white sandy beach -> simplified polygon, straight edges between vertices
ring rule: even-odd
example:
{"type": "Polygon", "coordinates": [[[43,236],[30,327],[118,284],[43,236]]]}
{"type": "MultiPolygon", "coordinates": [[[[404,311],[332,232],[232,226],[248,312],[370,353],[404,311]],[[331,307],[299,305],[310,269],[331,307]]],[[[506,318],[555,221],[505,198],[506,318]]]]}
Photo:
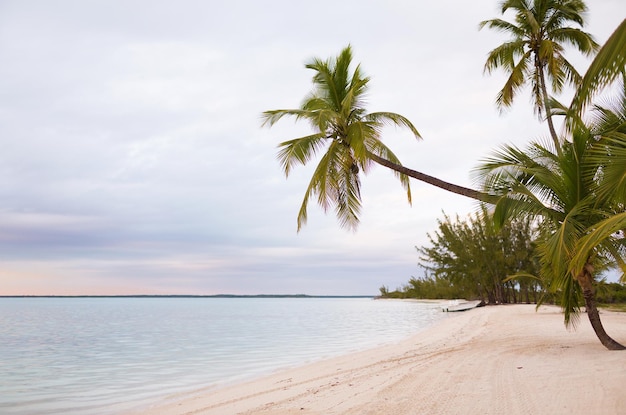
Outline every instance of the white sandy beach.
{"type": "MultiPolygon", "coordinates": [[[[584,313],[575,331],[565,330],[562,315],[557,307],[543,307],[536,313],[534,305],[511,305],[475,309],[467,312],[451,314],[449,318],[403,342],[283,371],[264,378],[225,388],[200,390],[193,393],[174,396],[134,414],[178,415],[189,414],[216,415],[252,414],[267,415],[329,415],[504,414],[508,415],[547,414],[626,414],[626,351],[608,351],[599,343],[584,313]]],[[[602,320],[608,333],[622,344],[626,343],[626,314],[602,311],[602,320]]]]}

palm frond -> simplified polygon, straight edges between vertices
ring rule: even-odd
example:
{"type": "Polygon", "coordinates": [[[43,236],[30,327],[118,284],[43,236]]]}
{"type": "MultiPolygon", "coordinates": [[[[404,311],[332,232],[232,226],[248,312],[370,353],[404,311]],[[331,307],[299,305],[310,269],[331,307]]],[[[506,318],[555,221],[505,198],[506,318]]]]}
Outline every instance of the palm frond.
{"type": "Polygon", "coordinates": [[[523,38],[524,34],[522,30],[518,27],[511,23],[502,19],[497,19],[492,19],[479,22],[479,30],[485,27],[499,31],[511,34],[515,38],[523,38]]]}
{"type": "MultiPolygon", "coordinates": [[[[497,107],[501,109],[511,106],[513,101],[517,94],[523,87],[526,82],[526,78],[530,64],[530,59],[531,57],[530,52],[526,52],[520,59],[519,62],[512,67],[510,74],[501,91],[497,94],[496,103],[497,107]]],[[[535,98],[535,102],[537,102],[538,98],[535,98]]]]}
{"type": "Polygon", "coordinates": [[[515,62],[516,58],[524,56],[524,48],[526,43],[523,39],[519,39],[509,42],[507,42],[495,48],[489,52],[488,57],[484,66],[484,72],[489,74],[498,68],[502,68],[505,70],[512,70],[515,66],[515,62]]]}
{"type": "Polygon", "coordinates": [[[582,77],[572,64],[566,59],[561,59],[561,69],[563,73],[568,84],[577,86],[582,82],[582,77]]]}
{"type": "Polygon", "coordinates": [[[540,49],[540,55],[545,54],[545,61],[547,62],[545,75],[550,82],[552,91],[559,93],[562,91],[563,87],[570,79],[570,72],[573,68],[563,57],[560,51],[556,51],[556,49],[561,49],[559,45],[551,41],[545,41],[541,43],[546,49],[540,49]]]}
{"type": "MultiPolygon", "coordinates": [[[[334,151],[330,151],[323,156],[317,166],[312,176],[304,195],[303,199],[297,218],[297,232],[306,224],[308,218],[308,214],[307,210],[310,197],[313,196],[318,195],[318,203],[323,209],[326,212],[331,202],[327,198],[328,191],[326,187],[328,182],[327,177],[328,174],[332,174],[330,167],[332,164],[331,159],[334,155],[334,151]]],[[[335,145],[334,142],[331,147],[335,145]]]]}
{"type": "Polygon", "coordinates": [[[333,70],[329,61],[323,61],[315,57],[310,63],[306,64],[306,68],[314,70],[315,74],[313,77],[313,82],[316,88],[315,94],[326,100],[336,112],[339,110],[342,98],[333,78],[333,70]]]}
{"type": "MultiPolygon", "coordinates": [[[[359,223],[359,216],[361,208],[360,181],[358,175],[353,173],[351,168],[345,165],[339,172],[337,187],[337,194],[335,208],[335,212],[341,227],[355,231],[359,223]]],[[[348,159],[343,162],[352,166],[352,161],[348,159]]]]}
{"type": "Polygon", "coordinates": [[[341,225],[353,229],[352,226],[358,225],[358,217],[354,216],[356,220],[347,220],[340,215],[350,215],[354,213],[358,214],[359,208],[354,209],[355,203],[352,198],[355,194],[358,199],[357,206],[360,206],[360,194],[358,189],[355,191],[346,187],[355,183],[345,179],[346,174],[358,175],[352,173],[350,168],[346,169],[347,159],[345,146],[337,142],[332,142],[326,152],[321,158],[312,176],[304,196],[298,216],[298,232],[307,220],[307,209],[310,197],[317,196],[317,203],[325,212],[334,207],[340,220],[341,225]],[[347,212],[338,210],[338,209],[352,209],[347,212]]]}
{"type": "Polygon", "coordinates": [[[378,124],[383,124],[393,125],[401,127],[405,127],[409,129],[418,140],[422,138],[420,134],[410,120],[403,116],[392,112],[376,112],[374,113],[370,113],[365,116],[364,119],[378,124]]]}
{"type": "Polygon", "coordinates": [[[596,197],[603,200],[610,199],[614,200],[616,204],[626,205],[626,134],[615,132],[612,134],[607,134],[603,136],[601,140],[595,143],[590,151],[586,161],[594,166],[598,166],[598,170],[590,169],[590,174],[594,172],[599,171],[601,175],[596,174],[593,178],[598,181],[597,193],[596,197]]]}
{"type": "Polygon", "coordinates": [[[626,228],[626,212],[622,212],[609,217],[595,225],[593,230],[579,240],[575,252],[569,265],[569,270],[574,274],[581,271],[591,254],[596,248],[599,245],[608,238],[620,231],[626,228]]]}
{"type": "MultiPolygon", "coordinates": [[[[600,90],[624,74],[626,63],[626,18],[618,26],[605,43],[600,49],[584,75],[580,85],[575,94],[570,107],[573,115],[580,117],[582,112],[600,90]]],[[[568,123],[569,127],[572,128],[571,119],[568,123]]]]}
{"type": "Polygon", "coordinates": [[[536,275],[523,272],[521,272],[510,275],[503,279],[503,282],[507,282],[516,280],[521,279],[533,279],[538,281],[542,281],[541,277],[536,275]]]}
{"type": "Polygon", "coordinates": [[[277,110],[272,110],[266,111],[262,113],[262,119],[263,121],[262,126],[272,126],[285,116],[295,116],[297,120],[303,118],[307,118],[311,115],[306,110],[298,109],[281,109],[277,110]]]}
{"type": "Polygon", "coordinates": [[[560,293],[560,305],[564,315],[565,326],[575,328],[578,324],[580,320],[580,305],[582,297],[582,291],[580,287],[573,278],[569,277],[566,273],[554,279],[552,289],[555,292],[560,293]]]}
{"type": "Polygon", "coordinates": [[[559,116],[565,116],[568,114],[569,108],[567,107],[555,98],[553,97],[549,97],[548,104],[549,110],[550,108],[550,113],[554,116],[558,115],[559,116]]]}
{"type": "Polygon", "coordinates": [[[279,150],[277,157],[286,177],[288,177],[293,167],[297,164],[304,165],[313,158],[324,144],[326,138],[323,132],[282,142],[278,145],[279,150]]]}
{"type": "Polygon", "coordinates": [[[364,164],[368,157],[368,150],[365,142],[371,137],[379,138],[379,133],[375,124],[362,121],[350,123],[347,129],[346,137],[355,158],[364,164]]]}
{"type": "Polygon", "coordinates": [[[592,56],[600,47],[593,37],[592,35],[577,28],[567,27],[559,27],[550,32],[553,40],[563,44],[568,44],[573,46],[585,56],[592,56]]]}
{"type": "MultiPolygon", "coordinates": [[[[383,142],[371,136],[367,138],[365,143],[367,150],[372,153],[397,165],[402,165],[399,159],[383,142]]],[[[409,177],[394,170],[394,174],[400,181],[402,186],[405,190],[407,194],[408,203],[412,203],[412,199],[410,187],[410,182],[409,177]]]]}

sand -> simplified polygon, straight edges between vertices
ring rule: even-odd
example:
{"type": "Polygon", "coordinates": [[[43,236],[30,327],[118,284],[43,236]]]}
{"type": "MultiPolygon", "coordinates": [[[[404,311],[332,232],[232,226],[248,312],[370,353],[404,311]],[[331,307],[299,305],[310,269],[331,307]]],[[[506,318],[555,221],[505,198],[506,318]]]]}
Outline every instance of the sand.
{"type": "MultiPolygon", "coordinates": [[[[287,370],[250,382],[218,389],[208,389],[170,397],[136,414],[181,415],[186,414],[221,415],[241,414],[252,415],[303,415],[504,414],[508,415],[547,414],[626,414],[626,351],[608,351],[599,343],[584,313],[575,331],[565,330],[562,315],[557,307],[541,307],[537,313],[533,305],[511,305],[475,309],[460,313],[451,313],[449,318],[403,342],[287,370]]],[[[622,343],[626,343],[626,313],[601,311],[602,320],[609,335],[622,343]]]]}

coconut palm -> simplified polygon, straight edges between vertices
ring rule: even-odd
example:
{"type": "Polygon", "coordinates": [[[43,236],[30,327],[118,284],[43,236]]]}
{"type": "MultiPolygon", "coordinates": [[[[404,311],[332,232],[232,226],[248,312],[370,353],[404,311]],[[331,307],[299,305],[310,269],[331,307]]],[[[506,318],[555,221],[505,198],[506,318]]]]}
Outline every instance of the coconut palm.
{"type": "Polygon", "coordinates": [[[626,225],[626,93],[622,87],[620,97],[612,108],[597,107],[597,116],[587,128],[582,122],[575,123],[571,141],[562,144],[562,154],[557,154],[540,143],[532,143],[526,151],[510,146],[505,146],[476,170],[487,188],[501,196],[495,207],[494,217],[501,223],[509,217],[529,216],[542,219],[543,235],[538,245],[541,262],[541,278],[551,284],[552,289],[560,294],[567,326],[575,321],[582,296],[588,317],[596,334],[604,346],[614,351],[625,347],[608,336],[601,323],[595,300],[595,270],[618,265],[626,274],[626,240],[622,231],[626,225]]]}
{"type": "Polygon", "coordinates": [[[488,200],[490,196],[475,190],[452,184],[403,166],[397,157],[381,140],[382,126],[389,124],[408,128],[417,139],[421,138],[419,132],[407,118],[392,112],[366,113],[363,99],[370,79],[362,73],[358,65],[351,74],[352,51],[349,45],[335,58],[327,60],[314,59],[305,66],[315,72],[313,79],[314,89],[304,100],[299,109],[284,109],[267,111],[262,114],[264,120],[263,125],[273,125],[285,116],[295,116],[297,120],[306,119],[314,130],[313,134],[279,143],[278,159],[287,177],[296,164],[304,165],[324,149],[325,153],[321,157],[308,186],[297,218],[298,230],[306,223],[308,203],[311,197],[317,197],[317,202],[326,211],[333,207],[342,227],[355,230],[358,224],[361,206],[360,185],[360,173],[367,173],[374,162],[394,170],[406,192],[410,203],[411,199],[409,176],[452,192],[479,200],[488,200]]]}
{"type": "Polygon", "coordinates": [[[501,67],[509,76],[496,101],[498,108],[503,109],[510,106],[520,89],[529,83],[531,87],[535,111],[540,118],[545,115],[553,142],[558,155],[561,142],[555,130],[549,104],[548,81],[553,92],[560,92],[565,84],[579,85],[581,77],[572,65],[563,55],[564,45],[572,45],[585,55],[591,55],[598,46],[591,35],[567,24],[576,24],[582,28],[584,24],[584,14],[588,8],[582,0],[505,0],[500,3],[502,15],[511,9],[515,15],[515,24],[502,19],[486,20],[480,23],[479,28],[487,27],[510,34],[512,39],[489,52],[484,69],[488,74],[501,67]]]}

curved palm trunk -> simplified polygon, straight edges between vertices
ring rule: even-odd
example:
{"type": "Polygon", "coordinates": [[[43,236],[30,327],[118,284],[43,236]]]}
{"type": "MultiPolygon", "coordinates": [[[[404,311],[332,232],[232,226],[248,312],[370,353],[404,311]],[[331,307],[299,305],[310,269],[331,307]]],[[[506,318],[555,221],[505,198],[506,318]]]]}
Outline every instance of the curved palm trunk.
{"type": "Polygon", "coordinates": [[[551,108],[549,104],[549,97],[547,92],[547,88],[545,82],[545,76],[543,71],[543,67],[538,63],[539,71],[539,79],[542,96],[544,110],[546,114],[546,118],[548,125],[549,131],[554,144],[557,155],[561,158],[562,152],[561,147],[561,143],[555,129],[552,118],[551,112],[551,108]]]}
{"type": "Polygon", "coordinates": [[[372,160],[381,165],[400,173],[450,192],[477,200],[482,202],[495,204],[497,200],[496,196],[485,193],[472,189],[446,182],[437,178],[405,167],[394,163],[377,155],[370,152],[368,155],[372,160]]]}
{"type": "Polygon", "coordinates": [[[601,322],[599,312],[596,305],[595,294],[593,284],[593,277],[591,273],[592,267],[588,262],[586,265],[578,276],[577,280],[582,289],[586,307],[586,312],[593,329],[601,343],[609,350],[626,350],[626,347],[611,338],[606,332],[601,322]]]}

